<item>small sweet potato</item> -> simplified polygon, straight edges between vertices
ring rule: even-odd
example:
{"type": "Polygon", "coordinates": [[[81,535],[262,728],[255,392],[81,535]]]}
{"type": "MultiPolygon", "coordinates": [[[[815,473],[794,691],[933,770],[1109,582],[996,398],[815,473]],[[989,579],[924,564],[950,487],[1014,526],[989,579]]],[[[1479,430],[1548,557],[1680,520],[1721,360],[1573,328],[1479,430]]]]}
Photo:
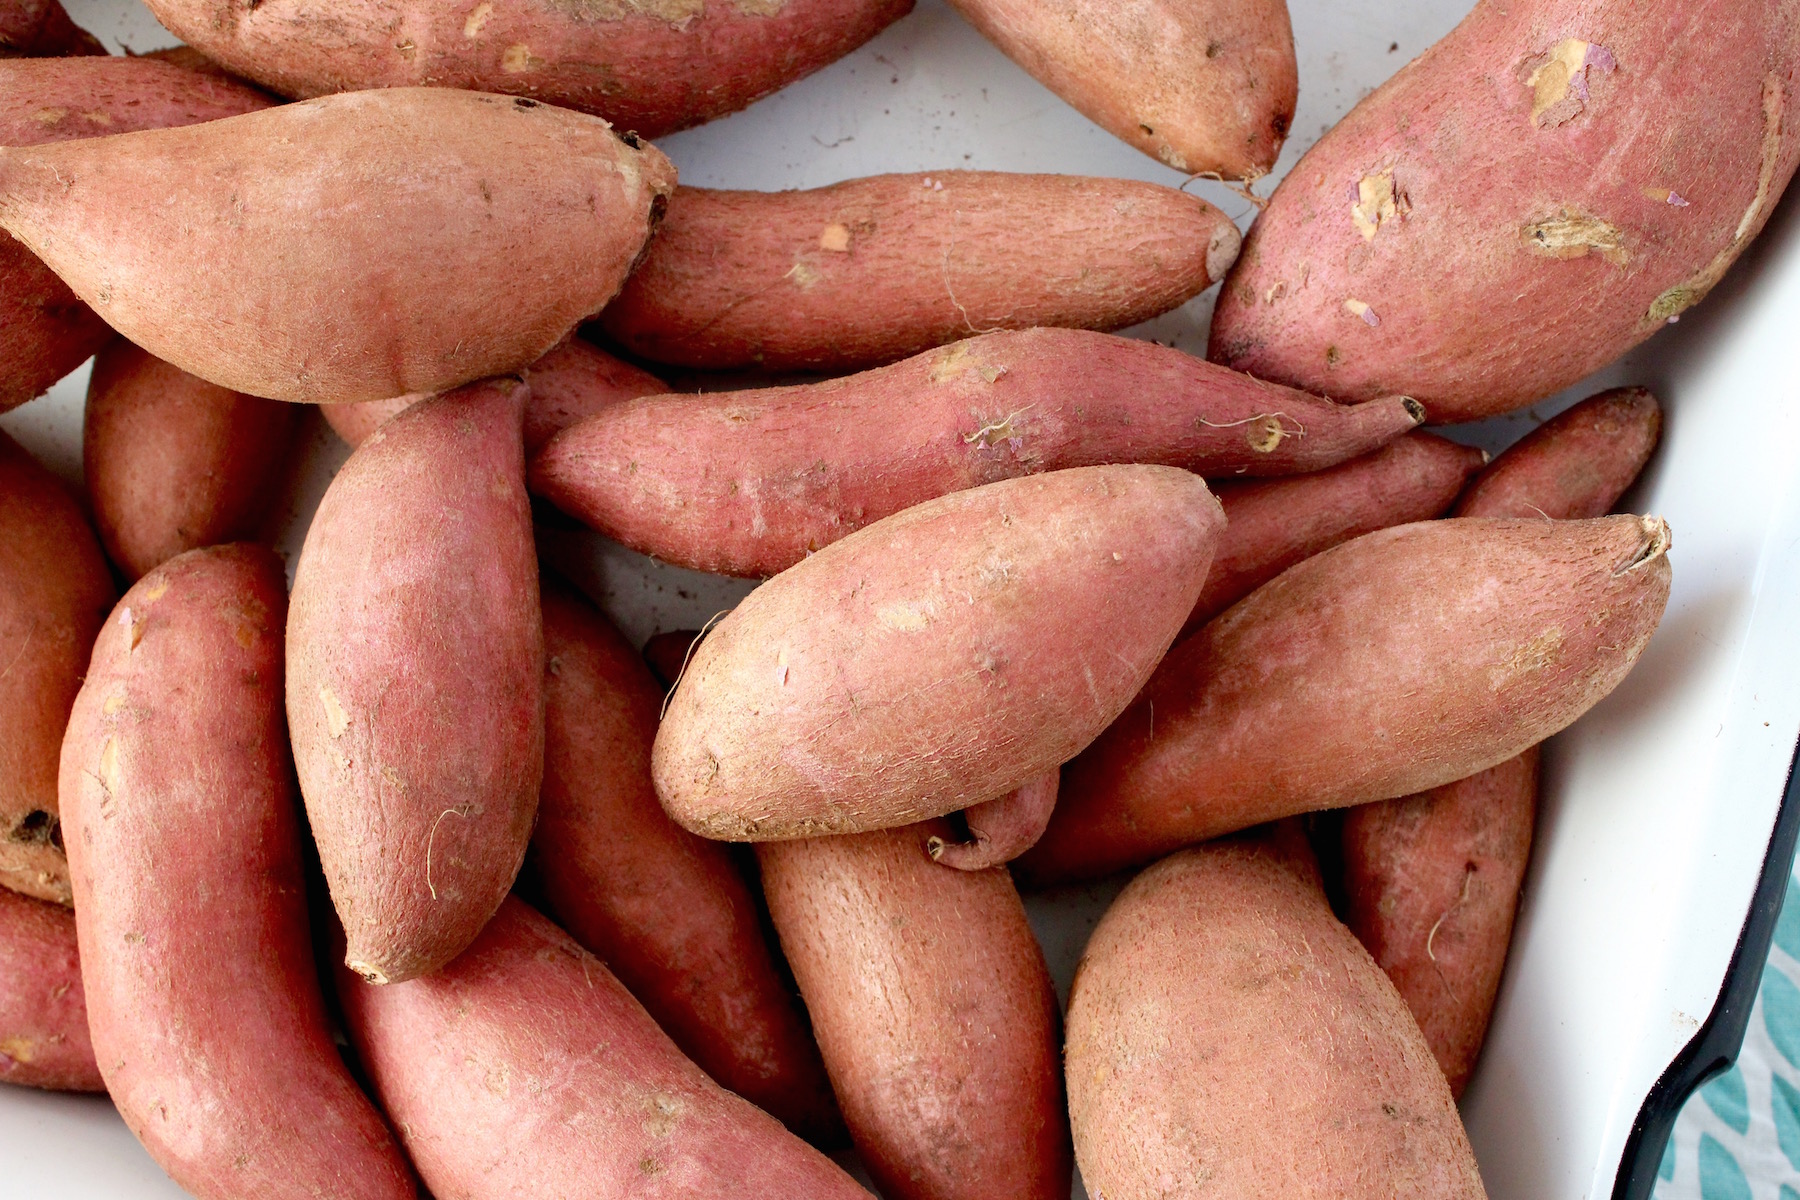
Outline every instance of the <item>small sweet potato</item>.
{"type": "Polygon", "coordinates": [[[493,0],[451,6],[434,0],[338,0],[322,7],[307,0],[151,0],[150,6],[164,26],[234,71],[289,96],[312,96],[341,91],[423,85],[511,94],[596,114],[623,128],[653,138],[733,112],[849,53],[911,9],[914,0],[493,0]]]}
{"type": "Polygon", "coordinates": [[[98,1092],[106,1090],[91,1045],[80,967],[75,917],[69,908],[37,900],[0,888],[0,1082],[57,1090],[98,1092]]]}
{"type": "Polygon", "coordinates": [[[1201,595],[1182,634],[1188,634],[1288,568],[1331,547],[1378,529],[1442,516],[1486,459],[1485,453],[1421,432],[1397,439],[1379,451],[1323,471],[1276,480],[1216,483],[1214,488],[1228,521],[1201,595]]]}
{"type": "Polygon", "coordinates": [[[58,0],[0,0],[0,59],[75,56],[105,56],[108,52],[96,37],[74,24],[58,0]]]}
{"type": "Polygon", "coordinates": [[[1174,189],[1130,180],[949,170],[854,179],[825,188],[777,193],[678,188],[643,260],[601,319],[609,335],[628,350],[651,360],[704,369],[814,370],[839,373],[879,366],[979,332],[1040,326],[1113,330],[1165,313],[1223,278],[1241,244],[1237,228],[1214,205],[1174,189]]]}
{"type": "Polygon", "coordinates": [[[932,860],[961,871],[981,870],[1007,863],[1025,852],[1041,837],[1054,810],[1060,781],[1060,770],[1053,770],[1001,797],[967,808],[961,812],[970,835],[968,841],[954,841],[934,835],[925,845],[932,860]]]}
{"type": "Polygon", "coordinates": [[[379,988],[340,969],[339,986],[349,1031],[378,1095],[432,1194],[462,1200],[514,1200],[519,1197],[687,1197],[723,1200],[870,1200],[848,1175],[756,1107],[722,1089],[683,1055],[599,960],[521,901],[509,897],[468,950],[438,974],[379,988]]]}
{"type": "MultiPolygon", "coordinates": [[[[639,396],[668,392],[667,383],[609,354],[583,339],[573,335],[520,373],[532,389],[524,417],[524,447],[529,457],[556,433],[613,404],[639,396]]],[[[353,448],[359,445],[378,427],[424,396],[407,395],[377,401],[322,405],[319,409],[329,425],[353,448]]]]}
{"type": "Polygon", "coordinates": [[[1061,1086],[1057,1004],[1045,961],[1010,878],[1003,869],[951,873],[932,864],[925,851],[928,840],[950,836],[949,823],[940,820],[879,832],[766,844],[757,848],[770,912],[804,998],[861,1161],[888,1200],[1065,1200],[1070,1190],[1071,1154],[1061,1086]]]}
{"type": "Polygon", "coordinates": [[[1670,588],[1669,527],[1657,517],[1622,516],[1586,521],[1460,519],[1422,522],[1372,533],[1308,559],[1246,597],[1171,652],[1126,713],[1064,771],[1057,808],[1046,834],[1014,867],[1037,883],[1104,875],[1196,842],[1285,816],[1389,799],[1437,787],[1503,762],[1570,724],[1615,687],[1633,667],[1663,614],[1670,588]]]}
{"type": "Polygon", "coordinates": [[[697,646],[656,736],[652,768],[659,797],[675,820],[705,837],[759,841],[892,828],[994,799],[1065,762],[1109,725],[1148,678],[1193,605],[1224,518],[1199,477],[1169,467],[1134,465],[1080,468],[995,483],[918,505],[834,544],[755,590],[697,646]]]}
{"type": "Polygon", "coordinates": [[[1476,478],[1456,505],[1456,516],[1580,519],[1605,516],[1642,471],[1661,436],[1662,414],[1656,398],[1645,388],[1629,387],[1603,391],[1566,410],[1513,445],[1476,478]]]}
{"type": "Polygon", "coordinates": [[[542,593],[545,646],[545,769],[531,857],[551,915],[582,944],[601,958],[687,1055],[724,1087],[748,1099],[815,1144],[839,1141],[843,1129],[822,1063],[800,1007],[776,971],[753,896],[725,847],[682,830],[661,810],[651,781],[650,756],[664,693],[626,642],[593,607],[565,588],[547,581],[542,593]]]}
{"type": "Polygon", "coordinates": [[[1297,63],[1286,0],[1066,0],[1048,5],[1038,0],[951,0],[953,6],[1005,53],[1063,99],[1106,130],[1178,171],[1253,180],[1269,173],[1287,135],[1297,100],[1297,63]]]}
{"type": "Polygon", "coordinates": [[[593,118],[530,101],[442,88],[400,88],[327,97],[182,129],[161,129],[49,146],[0,149],[0,225],[41,257],[113,327],[158,357],[220,386],[275,399],[334,404],[431,392],[529,366],[613,296],[648,235],[655,210],[674,185],[674,168],[658,150],[593,118]],[[303,197],[306,220],[295,220],[296,197],[303,197]]]}
{"type": "Polygon", "coordinates": [[[282,713],[284,567],[271,550],[236,544],[191,551],[152,571],[126,594],[99,636],[63,749],[60,775],[77,912],[80,957],[93,1045],[108,1090],[134,1134],[179,1185],[202,1200],[237,1198],[411,1200],[417,1188],[392,1136],[348,1072],[332,1039],[313,958],[302,868],[302,834],[282,713]]]}
{"type": "Polygon", "coordinates": [[[42,900],[70,903],[71,897],[58,798],[58,758],[71,706],[81,685],[93,642],[116,597],[113,581],[87,519],[62,484],[5,434],[0,431],[0,665],[0,812],[0,885],[42,900]]]}
{"type": "Polygon", "coordinates": [[[1648,337],[1704,297],[1762,228],[1800,160],[1800,122],[1793,111],[1800,17],[1789,3],[1742,5],[1732,0],[1481,0],[1455,30],[1362,101],[1305,154],[1258,218],[1214,311],[1210,348],[1214,360],[1265,378],[1350,401],[1402,390],[1421,399],[1436,422],[1464,421],[1519,408],[1569,386],[1648,337]]]}
{"type": "Polygon", "coordinates": [[[1390,982],[1330,911],[1302,835],[1282,830],[1184,851],[1143,872],[1116,899],[1090,938],[1075,978],[1068,1010],[1067,1078],[1077,1160],[1090,1195],[1174,1200],[1484,1200],[1477,1165],[1448,1089],[1422,1036],[1390,982]]]}
{"type": "Polygon", "coordinates": [[[103,546],[128,581],[188,549],[259,538],[284,480],[301,409],[223,389],[173,367],[124,340],[115,339],[97,354],[87,394],[83,443],[86,484],[103,546]]]}
{"type": "Polygon", "coordinates": [[[308,530],[297,569],[287,636],[287,706],[299,780],[334,903],[346,932],[348,964],[375,982],[396,982],[438,969],[466,947],[504,899],[522,863],[536,810],[543,765],[543,646],[536,561],[519,431],[528,388],[515,380],[496,379],[414,405],[358,448],[333,480],[308,530]]]}
{"type": "MultiPolygon", "coordinates": [[[[0,146],[24,146],[214,120],[267,107],[272,99],[255,89],[144,58],[104,57],[45,60],[6,60],[0,56],[0,146]]],[[[104,321],[76,297],[46,264],[9,234],[0,233],[0,412],[31,399],[76,368],[114,336],[104,321]]]]}
{"type": "Polygon", "coordinates": [[[1172,348],[1089,331],[1039,329],[983,335],[855,376],[813,384],[698,395],[646,397],[610,408],[554,437],[531,463],[533,492],[615,540],[676,565],[732,575],[770,576],[869,523],[944,494],[1037,472],[1117,462],[1153,462],[1215,476],[1288,474],[1327,467],[1375,449],[1416,426],[1424,413],[1403,396],[1349,408],[1219,369],[1172,348]]]}

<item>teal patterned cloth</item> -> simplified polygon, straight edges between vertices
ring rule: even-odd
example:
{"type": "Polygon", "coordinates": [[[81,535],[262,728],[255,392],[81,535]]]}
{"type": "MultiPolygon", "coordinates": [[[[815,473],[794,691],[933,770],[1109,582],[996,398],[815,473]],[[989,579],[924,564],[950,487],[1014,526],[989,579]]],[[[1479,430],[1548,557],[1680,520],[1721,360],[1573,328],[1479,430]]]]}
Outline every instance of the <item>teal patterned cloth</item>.
{"type": "Polygon", "coordinates": [[[1800,1200],[1800,887],[1791,877],[1774,941],[1737,1065],[1699,1090],[1683,1108],[1663,1157],[1654,1200],[1800,1200]]]}

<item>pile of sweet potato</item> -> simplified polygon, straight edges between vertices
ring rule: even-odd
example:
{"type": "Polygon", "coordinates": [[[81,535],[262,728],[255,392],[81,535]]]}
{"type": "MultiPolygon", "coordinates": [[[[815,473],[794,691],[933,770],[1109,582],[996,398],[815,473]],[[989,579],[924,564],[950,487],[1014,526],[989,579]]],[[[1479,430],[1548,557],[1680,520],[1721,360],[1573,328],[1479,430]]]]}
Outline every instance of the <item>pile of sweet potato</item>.
{"type": "MultiPolygon", "coordinates": [[[[149,1],[185,49],[111,58],[50,0],[0,0],[0,409],[21,405],[91,357],[80,497],[0,433],[0,1081],[107,1093],[155,1160],[196,1197],[855,1197],[867,1193],[827,1152],[846,1148],[889,1200],[1063,1200],[1077,1165],[1092,1197],[1480,1197],[1483,1188],[1454,1103],[1479,1058],[1532,845],[1540,745],[1609,694],[1642,655],[1669,600],[1671,530],[1657,517],[1611,513],[1655,452],[1662,410],[1642,388],[1596,394],[1495,457],[1421,429],[1534,404],[1610,361],[1703,298],[1760,229],[1795,169],[1800,7],[1687,0],[1481,0],[1460,27],[1361,103],[1293,167],[1248,232],[1181,190],[1119,180],[947,170],[774,194],[685,188],[649,138],[731,112],[850,51],[910,9],[910,0],[149,1]],[[629,644],[585,595],[539,568],[534,502],[668,563],[767,580],[713,627],[629,644]],[[1062,1012],[1019,891],[1139,870],[1098,925],[1062,1012]],[[288,565],[266,546],[306,403],[354,445],[288,565]],[[1115,333],[1218,285],[1210,361],[1115,333]],[[678,393],[667,370],[818,371],[818,382],[678,393]]],[[[1083,114],[1180,172],[1252,182],[1271,171],[1294,111],[1296,62],[1283,0],[953,0],[972,24],[1083,114]]]]}

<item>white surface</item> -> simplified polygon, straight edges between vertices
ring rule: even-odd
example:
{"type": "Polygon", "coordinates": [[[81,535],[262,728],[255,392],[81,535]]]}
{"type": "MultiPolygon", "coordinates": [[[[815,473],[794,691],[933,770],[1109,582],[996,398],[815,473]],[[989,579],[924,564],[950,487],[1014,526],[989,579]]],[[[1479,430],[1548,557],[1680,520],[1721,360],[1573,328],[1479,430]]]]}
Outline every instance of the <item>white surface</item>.
{"type": "MultiPolygon", "coordinates": [[[[1464,1106],[1472,1137],[1495,1200],[1608,1197],[1624,1140],[1647,1089],[1710,1011],[1749,901],[1800,722],[1800,697],[1787,672],[1800,658],[1800,442],[1800,373],[1790,349],[1800,301],[1800,230],[1788,208],[1717,295],[1630,359],[1535,411],[1545,416],[1597,387],[1627,380],[1652,384],[1668,405],[1665,444],[1631,506],[1667,516],[1675,528],[1674,591],[1666,623],[1627,684],[1549,749],[1539,845],[1490,1045],[1464,1106]]],[[[875,172],[965,167],[1130,176],[1179,185],[1181,178],[1093,127],[1021,73],[936,0],[923,0],[918,11],[848,59],[737,116],[662,141],[689,183],[764,188],[811,186],[875,172]]],[[[1454,25],[1467,0],[1291,0],[1301,69],[1301,103],[1283,168],[1370,88],[1454,25]]],[[[176,1196],[104,1104],[0,1089],[0,1142],[8,1147],[4,1195],[56,1194],[71,1199],[176,1196]]],[[[741,597],[747,586],[664,567],[583,534],[542,530],[544,555],[596,595],[631,637],[700,624],[741,597]]],[[[78,480],[81,374],[0,422],[71,481],[78,480]]],[[[1032,917],[1062,991],[1114,884],[1031,900],[1032,917]]],[[[67,0],[71,14],[98,34],[142,51],[171,41],[134,0],[67,0]]],[[[284,549],[296,552],[305,520],[345,451],[316,421],[284,549]]],[[[1212,294],[1137,331],[1201,352],[1212,294]]],[[[1498,449],[1533,423],[1526,413],[1458,434],[1498,449]]],[[[1217,184],[1192,187],[1246,221],[1251,205],[1217,184]]]]}

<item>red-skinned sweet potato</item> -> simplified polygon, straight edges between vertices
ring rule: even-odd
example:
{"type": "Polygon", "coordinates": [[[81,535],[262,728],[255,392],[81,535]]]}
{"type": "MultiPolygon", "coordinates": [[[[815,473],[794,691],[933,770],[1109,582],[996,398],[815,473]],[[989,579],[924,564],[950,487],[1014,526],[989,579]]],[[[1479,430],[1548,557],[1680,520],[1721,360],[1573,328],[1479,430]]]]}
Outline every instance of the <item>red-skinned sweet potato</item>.
{"type": "Polygon", "coordinates": [[[1035,884],[1104,875],[1180,847],[1280,817],[1404,796],[1466,777],[1512,757],[1571,723],[1618,684],[1632,668],[1661,618],[1670,589],[1669,526],[1658,518],[1624,516],[1580,522],[1466,519],[1423,522],[1371,533],[1304,561],[1234,605],[1169,655],[1126,713],[1064,771],[1057,809],[1043,838],[1014,867],[1035,884]]]}
{"type": "Polygon", "coordinates": [[[0,0],[0,59],[20,57],[102,56],[109,53],[96,37],[74,24],[58,0],[0,0]]]}
{"type": "Polygon", "coordinates": [[[523,475],[521,424],[528,388],[514,379],[481,383],[414,405],[358,448],[333,480],[309,528],[298,565],[287,635],[287,708],[300,784],[353,969],[376,982],[400,981],[438,969],[465,948],[507,895],[522,862],[535,815],[543,763],[543,649],[535,550],[523,475]]]}
{"type": "Polygon", "coordinates": [[[441,972],[406,983],[377,988],[340,969],[339,986],[349,1030],[378,1095],[432,1194],[466,1200],[509,1200],[522,1196],[658,1196],[753,1200],[791,1196],[817,1200],[870,1200],[837,1166],[747,1102],[721,1089],[681,1053],[600,961],[523,902],[509,897],[469,949],[441,972]]]}
{"type": "Polygon", "coordinates": [[[68,720],[95,638],[116,597],[113,581],[86,517],[61,483],[4,433],[0,431],[0,664],[0,826],[0,885],[39,899],[68,904],[71,897],[58,798],[58,758],[68,720]]]}
{"type": "MultiPolygon", "coordinates": [[[[171,64],[139,58],[93,58],[0,61],[0,146],[24,146],[213,120],[267,107],[272,99],[253,88],[191,72],[171,64]]],[[[0,233],[0,412],[31,399],[76,368],[115,335],[35,254],[8,234],[0,233]]]]}
{"type": "Polygon", "coordinates": [[[332,1040],[312,955],[302,870],[301,829],[282,714],[284,568],[267,548],[240,545],[195,550],[155,569],[126,594],[100,634],[62,752],[61,779],[90,1029],[107,1088],[133,1132],[176,1182],[199,1198],[339,1196],[389,1200],[417,1195],[409,1170],[383,1121],[352,1080],[332,1040]]]}
{"type": "Polygon", "coordinates": [[[94,1092],[105,1091],[90,1039],[80,968],[75,919],[71,909],[0,889],[0,1082],[57,1090],[94,1092]]]}
{"type": "Polygon", "coordinates": [[[1138,876],[1111,905],[1084,951],[1070,996],[1066,1058],[1070,1107],[1078,1162],[1090,1195],[1191,1200],[1227,1195],[1237,1200],[1484,1200],[1477,1166],[1449,1091],[1395,988],[1330,911],[1302,835],[1280,830],[1216,843],[1172,856],[1138,876]]]}
{"type": "Polygon", "coordinates": [[[642,651],[644,661],[665,691],[672,689],[679,679],[695,645],[701,636],[700,630],[676,630],[654,635],[646,641],[642,651]]]}
{"type": "Polygon", "coordinates": [[[83,445],[86,484],[103,546],[127,579],[134,580],[162,562],[195,547],[258,539],[283,484],[301,409],[220,388],[161,361],[123,339],[115,339],[96,356],[86,403],[83,445]]]}
{"type": "Polygon", "coordinates": [[[1297,64],[1286,0],[1064,0],[1050,5],[1032,0],[950,0],[973,25],[1036,78],[1106,130],[1179,171],[1253,180],[1270,172],[1294,116],[1297,90],[1297,64]]]}
{"type": "Polygon", "coordinates": [[[801,1009],[776,970],[751,892],[725,847],[682,830],[661,810],[651,781],[650,756],[664,693],[622,637],[586,601],[547,579],[543,592],[545,643],[545,772],[531,854],[551,917],[606,963],[678,1046],[721,1085],[763,1108],[807,1140],[830,1144],[844,1136],[832,1092],[801,1009]]]}
{"type": "Polygon", "coordinates": [[[1663,416],[1656,398],[1645,388],[1629,387],[1601,392],[1566,410],[1510,447],[1476,478],[1456,505],[1456,516],[1581,519],[1605,516],[1641,472],[1659,440],[1663,416]]]}
{"type": "Polygon", "coordinates": [[[1210,346],[1215,362],[1347,401],[1403,390],[1424,402],[1434,421],[1464,421],[1521,407],[1569,386],[1646,338],[1707,294],[1765,223],[1800,159],[1800,122],[1793,119],[1800,13],[1791,2],[1744,6],[1728,0],[1482,0],[1456,29],[1358,105],[1296,164],[1256,222],[1215,309],[1210,346]]]}
{"type": "Polygon", "coordinates": [[[880,832],[766,844],[757,848],[771,915],[810,1012],[821,1050],[862,1161],[889,1200],[1064,1200],[1070,1190],[1071,1154],[1063,1107],[1055,992],[1016,890],[1004,869],[950,873],[931,863],[925,843],[951,835],[942,820],[880,832]]]}
{"type": "Polygon", "coordinates": [[[855,179],[818,189],[775,193],[678,188],[645,257],[601,319],[611,339],[640,357],[694,368],[852,371],[879,366],[979,332],[1040,326],[1114,330],[1171,310],[1222,278],[1237,254],[1241,236],[1228,218],[1210,203],[1170,188],[1130,180],[949,170],[855,179]]]}
{"type": "Polygon", "coordinates": [[[602,116],[622,129],[656,137],[733,112],[847,54],[911,9],[913,0],[634,0],[623,3],[589,0],[483,0],[479,4],[448,6],[423,0],[398,3],[352,0],[319,6],[304,0],[153,0],[152,9],[167,28],[236,72],[289,96],[314,96],[331,92],[422,84],[519,95],[602,116]]]}
{"type": "Polygon", "coordinates": [[[772,576],[867,524],[944,494],[1030,473],[1117,462],[1155,462],[1214,476],[1289,474],[1326,467],[1376,448],[1414,427],[1424,414],[1403,396],[1349,408],[1218,369],[1177,350],[1099,332],[1041,329],[983,335],[860,375],[813,384],[688,396],[646,397],[613,407],[553,438],[531,463],[532,490],[613,539],[670,563],[729,575],[772,576]]]}
{"type": "Polygon", "coordinates": [[[158,357],[220,386],[273,399],[321,403],[350,402],[437,391],[530,365],[611,299],[649,234],[655,209],[674,185],[674,168],[658,150],[593,118],[525,100],[434,87],[342,94],[182,129],[160,129],[52,146],[0,149],[0,224],[43,259],[113,327],[158,357]]]}
{"type": "Polygon", "coordinates": [[[1054,809],[1060,781],[1060,770],[1053,770],[1002,797],[964,809],[962,814],[970,835],[968,841],[953,841],[936,835],[927,840],[926,849],[932,860],[961,871],[982,870],[1009,862],[1029,849],[1042,836],[1054,809]]]}
{"type": "Polygon", "coordinates": [[[848,537],[758,588],[698,644],[655,738],[653,771],[659,798],[674,819],[705,837],[759,841],[892,828],[994,799],[1065,762],[1110,724],[1162,658],[1197,594],[1224,518],[1201,479],[1172,467],[1134,465],[1083,468],[1005,481],[924,503],[848,537]]]}

